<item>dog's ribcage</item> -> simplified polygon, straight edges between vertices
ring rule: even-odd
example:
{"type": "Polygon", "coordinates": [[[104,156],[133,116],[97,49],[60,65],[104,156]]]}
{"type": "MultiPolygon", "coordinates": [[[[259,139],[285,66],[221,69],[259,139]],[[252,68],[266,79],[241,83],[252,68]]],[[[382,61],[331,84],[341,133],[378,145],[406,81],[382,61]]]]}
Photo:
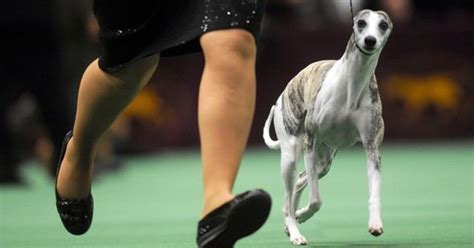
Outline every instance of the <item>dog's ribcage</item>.
{"type": "Polygon", "coordinates": [[[326,74],[335,62],[335,60],[326,60],[313,63],[301,71],[289,82],[282,95],[282,110],[286,132],[291,135],[296,136],[302,131],[306,114],[312,112],[316,98],[324,80],[326,74]]]}

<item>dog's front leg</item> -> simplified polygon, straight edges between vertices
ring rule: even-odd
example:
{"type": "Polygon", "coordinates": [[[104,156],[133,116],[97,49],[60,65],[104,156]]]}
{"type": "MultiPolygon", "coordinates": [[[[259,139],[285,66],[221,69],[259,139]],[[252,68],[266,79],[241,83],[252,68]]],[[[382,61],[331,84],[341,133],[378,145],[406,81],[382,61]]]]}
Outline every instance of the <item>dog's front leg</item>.
{"type": "Polygon", "coordinates": [[[381,205],[380,201],[381,181],[381,161],[379,149],[379,145],[370,145],[365,146],[367,158],[367,171],[368,175],[369,197],[369,232],[374,236],[380,236],[383,232],[383,226],[381,218],[381,205]]]}

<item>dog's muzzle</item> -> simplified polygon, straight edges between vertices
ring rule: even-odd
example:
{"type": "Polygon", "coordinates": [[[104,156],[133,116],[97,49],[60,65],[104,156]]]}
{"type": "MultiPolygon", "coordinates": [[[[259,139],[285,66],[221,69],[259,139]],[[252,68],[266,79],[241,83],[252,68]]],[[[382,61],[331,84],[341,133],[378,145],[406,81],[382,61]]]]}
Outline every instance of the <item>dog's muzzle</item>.
{"type": "Polygon", "coordinates": [[[365,47],[366,49],[371,50],[375,49],[375,46],[377,42],[376,38],[372,36],[368,36],[364,39],[365,47]]]}
{"type": "Polygon", "coordinates": [[[355,42],[355,45],[360,52],[365,55],[369,56],[374,54],[376,49],[377,40],[375,37],[371,36],[367,36],[364,40],[364,49],[361,48],[357,42],[355,42]]]}

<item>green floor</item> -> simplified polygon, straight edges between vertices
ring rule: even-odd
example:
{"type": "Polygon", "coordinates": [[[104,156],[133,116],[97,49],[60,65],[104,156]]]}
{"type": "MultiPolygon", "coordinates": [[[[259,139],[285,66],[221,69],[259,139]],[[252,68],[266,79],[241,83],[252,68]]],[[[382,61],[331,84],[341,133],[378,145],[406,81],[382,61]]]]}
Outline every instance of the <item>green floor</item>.
{"type": "MultiPolygon", "coordinates": [[[[474,142],[463,143],[423,144],[413,145],[385,144],[382,151],[383,173],[382,207],[385,233],[376,239],[367,233],[367,187],[365,167],[365,155],[360,147],[345,151],[340,151],[329,174],[321,182],[324,205],[317,215],[301,226],[301,230],[309,242],[308,247],[474,247],[473,238],[474,220],[473,216],[474,142]]],[[[201,179],[198,152],[191,152],[164,153],[153,156],[130,158],[126,159],[128,166],[120,171],[106,175],[94,184],[95,212],[93,227],[86,235],[79,237],[70,236],[63,228],[55,211],[53,185],[33,162],[23,168],[28,182],[28,187],[0,187],[0,247],[137,247],[180,248],[195,247],[195,232],[201,204],[201,179]]],[[[274,204],[269,220],[261,231],[249,238],[238,243],[236,248],[275,248],[292,247],[283,232],[281,210],[283,190],[279,172],[279,152],[262,149],[249,149],[246,155],[236,187],[236,192],[250,188],[261,187],[271,192],[274,204]]]]}

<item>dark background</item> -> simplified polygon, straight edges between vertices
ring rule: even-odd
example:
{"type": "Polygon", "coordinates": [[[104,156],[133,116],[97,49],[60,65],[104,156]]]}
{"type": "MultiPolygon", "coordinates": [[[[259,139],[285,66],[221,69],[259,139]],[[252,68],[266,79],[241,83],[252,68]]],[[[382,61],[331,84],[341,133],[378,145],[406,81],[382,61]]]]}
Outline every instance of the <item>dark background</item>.
{"type": "MultiPolygon", "coordinates": [[[[64,0],[44,1],[25,0],[21,1],[7,1],[0,17],[2,25],[2,59],[0,70],[2,89],[0,96],[0,128],[2,177],[13,178],[18,164],[29,158],[37,158],[52,172],[61,138],[72,124],[78,85],[83,70],[100,52],[96,35],[97,27],[91,11],[91,1],[64,0]]],[[[378,79],[386,128],[385,141],[428,142],[439,140],[472,140],[474,136],[474,59],[474,0],[431,1],[411,0],[354,0],[354,12],[364,8],[381,9],[388,12],[394,23],[394,29],[388,42],[382,53],[376,72],[378,79]]],[[[337,59],[342,56],[351,33],[351,17],[349,0],[270,0],[259,39],[257,69],[258,87],[256,111],[249,142],[253,146],[262,146],[261,132],[269,110],[290,79],[311,62],[326,59],[337,59]]],[[[113,167],[117,162],[115,154],[153,152],[184,147],[196,147],[199,143],[197,123],[197,96],[203,61],[201,53],[161,59],[158,70],[145,90],[117,121],[99,149],[98,159],[113,167]]]]}
{"type": "MultiPolygon", "coordinates": [[[[474,116],[471,111],[474,104],[474,59],[474,36],[472,3],[457,1],[429,1],[432,5],[418,1],[413,1],[413,14],[405,19],[394,19],[395,27],[387,44],[382,53],[376,72],[382,97],[386,127],[386,140],[409,140],[462,139],[474,137],[474,116]]],[[[275,1],[268,9],[262,34],[260,38],[257,68],[258,84],[256,115],[250,138],[250,144],[262,145],[261,132],[270,107],[276,100],[290,79],[303,68],[314,61],[325,59],[338,59],[344,52],[351,30],[350,15],[343,22],[329,17],[307,16],[300,14],[298,8],[304,6],[304,2],[294,5],[275,1]]],[[[157,91],[163,102],[164,120],[157,128],[145,123],[138,124],[135,137],[139,143],[153,149],[160,146],[184,146],[197,144],[198,138],[196,116],[196,108],[198,84],[203,62],[200,54],[180,57],[163,59],[156,74],[149,87],[157,91]]],[[[381,8],[380,0],[365,7],[381,8]]]]}

